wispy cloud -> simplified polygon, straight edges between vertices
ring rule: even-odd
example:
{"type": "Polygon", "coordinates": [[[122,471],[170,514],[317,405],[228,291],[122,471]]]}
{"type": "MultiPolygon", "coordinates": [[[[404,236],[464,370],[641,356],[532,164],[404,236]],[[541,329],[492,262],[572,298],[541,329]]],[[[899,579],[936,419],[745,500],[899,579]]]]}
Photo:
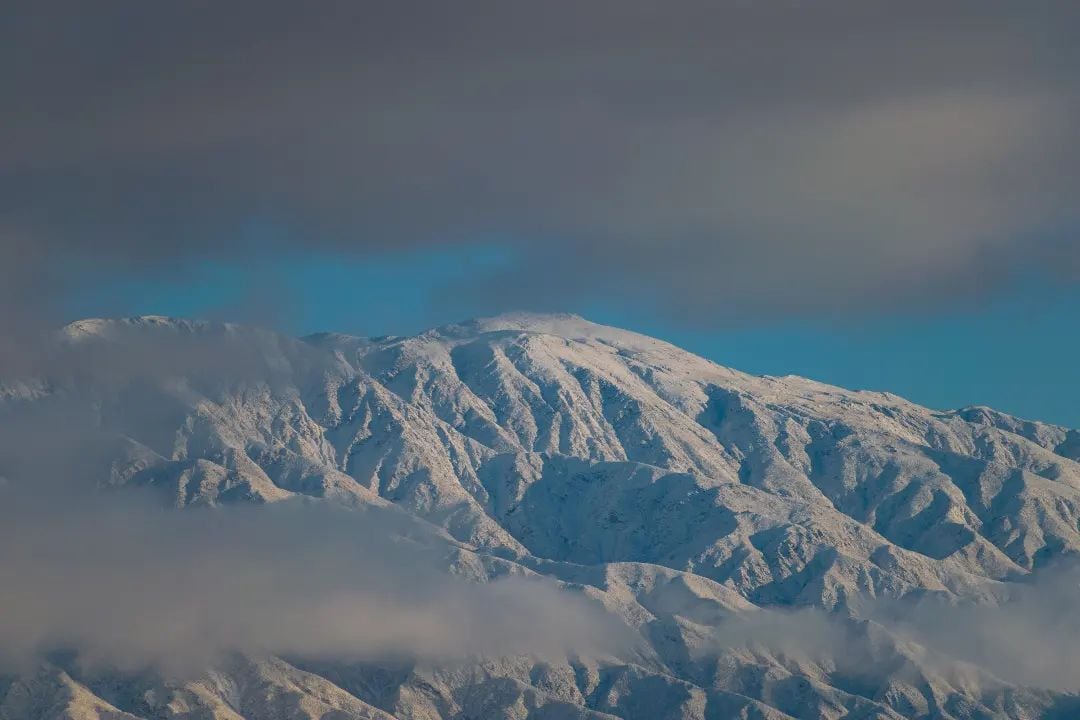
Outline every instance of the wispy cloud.
{"type": "Polygon", "coordinates": [[[979,602],[949,600],[929,594],[921,598],[885,600],[866,597],[852,599],[852,611],[829,612],[819,608],[774,608],[732,616],[704,634],[696,652],[701,656],[749,650],[798,662],[809,662],[845,676],[866,678],[879,682],[913,677],[920,672],[965,683],[982,683],[987,690],[1005,684],[1069,693],[1080,692],[1080,650],[1074,640],[1080,630],[1080,570],[1073,564],[1059,563],[1019,582],[987,585],[994,590],[979,602]]]}
{"type": "Polygon", "coordinates": [[[470,582],[449,573],[450,549],[391,511],[355,511],[288,502],[270,507],[166,511],[122,497],[91,497],[75,492],[78,502],[15,503],[5,491],[0,536],[5,551],[0,558],[0,660],[9,667],[31,662],[53,649],[76,650],[82,662],[135,670],[151,665],[172,673],[199,672],[232,651],[353,660],[408,656],[432,659],[522,654],[555,659],[573,653],[605,653],[628,647],[629,633],[582,596],[537,578],[509,577],[486,583],[470,582]]]}

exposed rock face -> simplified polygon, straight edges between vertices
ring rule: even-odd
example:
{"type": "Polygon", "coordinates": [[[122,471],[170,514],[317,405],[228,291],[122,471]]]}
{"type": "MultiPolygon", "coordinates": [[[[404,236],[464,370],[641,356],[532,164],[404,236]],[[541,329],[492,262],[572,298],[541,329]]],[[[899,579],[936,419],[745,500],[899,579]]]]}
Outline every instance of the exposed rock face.
{"type": "MultiPolygon", "coordinates": [[[[93,407],[103,484],[148,486],[174,507],[317,497],[350,506],[393,504],[445,530],[456,542],[460,571],[481,581],[509,573],[540,573],[584,593],[641,635],[644,648],[631,657],[577,658],[555,662],[516,657],[449,663],[406,661],[384,664],[239,657],[185,683],[158,674],[97,676],[89,670],[51,665],[0,682],[0,718],[642,718],[1070,718],[1070,695],[998,678],[991,668],[950,659],[869,616],[869,605],[933,596],[948,604],[994,604],[1039,567],[1080,553],[1080,433],[979,408],[937,413],[886,393],[853,392],[794,377],[756,377],[727,369],[659,341],[567,316],[513,315],[440,328],[415,337],[368,339],[327,334],[298,340],[243,328],[151,318],[75,323],[57,342],[89,360],[77,370],[9,384],[0,390],[3,417],[15,417],[63,398],[93,407]],[[806,618],[825,617],[844,642],[778,646],[749,636],[717,645],[717,631],[733,618],[771,617],[782,608],[806,608],[806,618]],[[147,373],[124,372],[123,357],[147,373]]],[[[774,628],[799,620],[800,614],[779,613],[774,628]]]]}

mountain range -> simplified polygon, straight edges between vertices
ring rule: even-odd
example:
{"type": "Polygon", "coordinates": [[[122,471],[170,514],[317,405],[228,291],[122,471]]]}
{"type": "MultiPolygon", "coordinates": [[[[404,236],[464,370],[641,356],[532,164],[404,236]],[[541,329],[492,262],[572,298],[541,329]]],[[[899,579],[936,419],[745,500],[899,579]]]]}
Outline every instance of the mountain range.
{"type": "MultiPolygon", "coordinates": [[[[251,327],[153,317],[75,322],[57,333],[33,369],[0,384],[1,493],[36,482],[54,488],[34,508],[91,487],[107,504],[137,494],[165,513],[228,513],[241,506],[248,525],[280,504],[328,505],[358,519],[374,513],[396,518],[387,546],[420,534],[450,577],[482,587],[510,577],[539,582],[619,631],[558,652],[537,653],[499,637],[454,656],[410,651],[351,657],[296,648],[233,648],[186,672],[114,657],[85,663],[76,642],[0,668],[0,719],[128,718],[480,720],[486,718],[766,719],[1080,718],[1080,651],[1071,647],[1080,597],[1070,564],[1080,552],[1080,432],[977,406],[939,412],[885,392],[851,391],[794,376],[755,376],[724,367],[658,340],[566,315],[511,314],[441,327],[415,336],[368,338],[326,333],[297,339],[251,327]]],[[[559,624],[524,609],[499,627],[559,624]]],[[[1,563],[9,587],[29,581],[1,563]]]]}

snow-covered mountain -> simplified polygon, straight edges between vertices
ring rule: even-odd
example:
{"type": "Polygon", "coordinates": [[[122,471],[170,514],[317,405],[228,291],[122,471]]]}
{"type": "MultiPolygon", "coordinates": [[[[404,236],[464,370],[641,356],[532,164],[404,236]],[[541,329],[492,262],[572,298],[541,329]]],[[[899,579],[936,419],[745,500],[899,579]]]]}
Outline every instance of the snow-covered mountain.
{"type": "Polygon", "coordinates": [[[966,608],[1005,608],[1036,574],[1080,554],[1080,433],[978,407],[936,412],[887,393],[850,391],[795,377],[758,377],[731,370],[654,339],[567,316],[513,314],[438,328],[413,337],[361,338],[331,334],[295,339],[243,327],[156,318],[82,321],[66,327],[54,341],[60,361],[0,387],[0,423],[43,414],[51,407],[84,408],[95,430],[86,464],[88,483],[144,487],[172,507],[274,502],[302,495],[353,507],[395,507],[446,532],[455,572],[480,582],[511,574],[548,576],[632,629],[640,641],[631,652],[556,660],[514,656],[440,662],[414,659],[354,662],[240,655],[183,681],[158,672],[105,672],[55,660],[0,678],[0,718],[638,718],[993,718],[1080,717],[1069,672],[1051,682],[998,657],[994,637],[978,638],[978,646],[936,639],[926,622],[896,621],[896,608],[941,608],[939,618],[965,618],[966,608]]]}

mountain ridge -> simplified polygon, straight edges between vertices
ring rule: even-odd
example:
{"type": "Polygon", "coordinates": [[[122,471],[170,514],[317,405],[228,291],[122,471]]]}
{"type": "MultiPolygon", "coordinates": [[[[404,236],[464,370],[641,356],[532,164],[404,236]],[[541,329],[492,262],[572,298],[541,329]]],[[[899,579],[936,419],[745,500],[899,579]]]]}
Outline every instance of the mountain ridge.
{"type": "MultiPolygon", "coordinates": [[[[723,367],[661,341],[565,315],[513,314],[446,325],[417,335],[374,338],[321,334],[298,339],[236,325],[151,317],[74,322],[60,333],[61,343],[82,360],[67,379],[42,384],[39,394],[0,396],[0,417],[15,419],[51,402],[93,407],[94,427],[121,450],[104,452],[109,486],[140,486],[176,508],[309,498],[350,506],[392,506],[449,534],[463,573],[480,581],[515,573],[540,574],[577,589],[642,636],[640,657],[569,660],[564,664],[489,658],[464,672],[417,663],[390,695],[369,692],[357,700],[394,717],[602,717],[911,717],[938,718],[1041,717],[1069,701],[1071,687],[1043,686],[992,658],[969,666],[970,660],[878,617],[883,608],[927,602],[1004,608],[1044,568],[1080,556],[1080,440],[1075,430],[1016,418],[979,406],[947,411],[929,410],[890,393],[851,391],[795,376],[753,376],[723,367]],[[801,624],[829,628],[808,644],[785,618],[792,612],[808,612],[801,624]],[[846,651],[883,670],[868,679],[842,659],[846,651]],[[753,623],[758,612],[788,632],[778,638],[753,623]],[[733,623],[755,628],[751,636],[725,640],[733,623]],[[488,710],[461,703],[466,694],[488,710]],[[829,647],[844,637],[848,651],[829,647]]],[[[254,659],[277,687],[297,687],[287,660],[254,659]]],[[[321,664],[321,680],[359,672],[366,688],[385,668],[321,664]]],[[[148,717],[144,706],[111,702],[122,711],[148,717]]],[[[362,717],[361,705],[341,704],[342,717],[362,717]]],[[[162,679],[174,697],[191,692],[162,679]]],[[[295,709],[281,717],[315,717],[295,709]]]]}
{"type": "Polygon", "coordinates": [[[778,375],[748,373],[680,348],[672,342],[649,336],[639,332],[594,322],[577,313],[512,311],[489,316],[483,316],[432,326],[413,335],[394,335],[366,336],[334,331],[319,331],[297,336],[270,329],[238,322],[212,321],[157,314],[111,317],[106,316],[85,318],[69,322],[57,331],[59,335],[74,339],[80,336],[92,337],[109,328],[149,325],[165,328],[173,327],[188,331],[214,329],[229,332],[246,331],[263,333],[285,339],[313,344],[317,347],[333,342],[374,344],[435,336],[467,336],[470,331],[477,333],[508,332],[516,331],[574,339],[584,339],[596,336],[581,331],[588,328],[603,335],[632,339],[648,344],[664,346],[698,358],[723,370],[765,380],[793,380],[849,393],[868,393],[926,408],[941,413],[983,413],[1006,417],[1014,421],[1069,430],[1076,430],[1061,424],[1014,415],[984,403],[977,402],[950,408],[929,408],[890,390],[870,388],[849,388],[794,373],[778,375]]]}

